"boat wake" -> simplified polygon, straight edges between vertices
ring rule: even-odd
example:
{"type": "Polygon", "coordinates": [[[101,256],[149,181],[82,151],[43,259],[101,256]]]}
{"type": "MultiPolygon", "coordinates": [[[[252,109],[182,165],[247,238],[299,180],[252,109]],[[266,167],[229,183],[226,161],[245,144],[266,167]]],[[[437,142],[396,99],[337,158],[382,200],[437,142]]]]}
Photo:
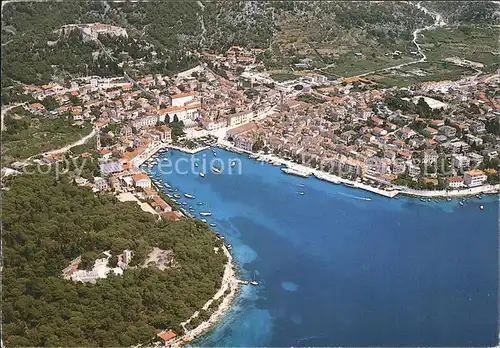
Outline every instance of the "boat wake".
{"type": "Polygon", "coordinates": [[[304,341],[315,339],[323,338],[323,336],[311,336],[307,337],[301,338],[297,340],[297,344],[299,344],[304,341]]]}
{"type": "Polygon", "coordinates": [[[356,199],[366,201],[371,201],[372,199],[368,197],[361,197],[347,194],[343,193],[341,193],[339,192],[338,194],[343,196],[356,199]]]}

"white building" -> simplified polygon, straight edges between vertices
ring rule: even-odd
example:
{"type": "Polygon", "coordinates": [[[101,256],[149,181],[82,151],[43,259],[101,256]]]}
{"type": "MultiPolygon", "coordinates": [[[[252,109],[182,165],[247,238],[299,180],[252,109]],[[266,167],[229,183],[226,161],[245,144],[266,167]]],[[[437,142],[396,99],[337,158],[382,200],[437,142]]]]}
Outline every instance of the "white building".
{"type": "Polygon", "coordinates": [[[226,118],[227,124],[228,127],[232,127],[237,126],[248,123],[249,122],[254,118],[254,114],[253,111],[250,111],[246,110],[248,111],[243,111],[238,113],[225,115],[224,117],[226,118]]]}
{"type": "Polygon", "coordinates": [[[487,180],[487,176],[486,175],[483,171],[479,170],[471,170],[464,173],[464,182],[467,186],[472,187],[481,186],[487,180]]]}
{"type": "Polygon", "coordinates": [[[448,104],[432,98],[420,96],[415,96],[413,99],[414,104],[417,104],[420,98],[423,98],[424,100],[427,104],[432,110],[437,109],[446,109],[448,108],[448,104]]]}
{"type": "Polygon", "coordinates": [[[452,161],[453,167],[458,169],[467,168],[470,166],[470,158],[464,155],[458,154],[453,154],[452,157],[452,161]]]}
{"type": "Polygon", "coordinates": [[[172,122],[177,119],[180,122],[184,122],[190,120],[195,120],[198,118],[200,105],[199,103],[193,103],[183,106],[172,106],[162,109],[158,110],[158,116],[160,122],[172,122]]]}
{"type": "Polygon", "coordinates": [[[225,127],[227,125],[223,122],[215,122],[214,120],[207,118],[200,118],[200,121],[202,125],[205,129],[209,131],[216,130],[220,129],[225,127]]]}
{"type": "Polygon", "coordinates": [[[125,264],[129,264],[130,260],[131,262],[132,256],[132,252],[129,250],[127,249],[123,251],[123,261],[125,264]]]}
{"type": "Polygon", "coordinates": [[[324,76],[319,74],[314,73],[310,73],[303,78],[304,82],[317,85],[325,85],[328,81],[327,77],[324,76]]]}
{"type": "Polygon", "coordinates": [[[435,163],[437,160],[439,156],[437,152],[433,150],[424,150],[423,155],[423,162],[429,164],[435,163]]]}
{"type": "Polygon", "coordinates": [[[138,129],[155,127],[158,122],[158,116],[156,115],[150,115],[133,120],[131,125],[135,128],[138,129]]]}
{"type": "Polygon", "coordinates": [[[151,186],[151,181],[149,177],[145,174],[144,173],[140,173],[133,176],[134,186],[137,187],[146,188],[150,188],[151,186]]]}
{"type": "Polygon", "coordinates": [[[464,180],[463,178],[459,176],[454,176],[456,177],[451,177],[447,179],[448,183],[448,187],[457,189],[463,187],[464,185],[464,180]]]}
{"type": "Polygon", "coordinates": [[[240,148],[247,151],[252,151],[252,150],[254,143],[254,139],[252,134],[241,134],[234,139],[234,143],[236,147],[240,148]]]}
{"type": "Polygon", "coordinates": [[[188,103],[194,100],[194,92],[188,92],[186,93],[182,93],[174,95],[171,96],[171,105],[174,106],[183,106],[188,103]]]}

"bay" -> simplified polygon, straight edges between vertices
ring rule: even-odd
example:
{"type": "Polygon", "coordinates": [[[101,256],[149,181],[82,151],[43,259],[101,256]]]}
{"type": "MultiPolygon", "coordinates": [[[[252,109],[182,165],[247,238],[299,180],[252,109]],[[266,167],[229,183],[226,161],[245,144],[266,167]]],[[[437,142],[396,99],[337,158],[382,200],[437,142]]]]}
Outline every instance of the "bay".
{"type": "MultiPolygon", "coordinates": [[[[230,245],[242,279],[257,279],[259,286],[243,286],[233,306],[213,330],[194,342],[196,346],[494,346],[498,340],[498,283],[499,279],[498,238],[498,196],[468,199],[464,207],[458,205],[458,200],[422,202],[411,198],[388,199],[371,193],[325,182],[312,178],[307,179],[283,174],[278,167],[258,162],[241,155],[217,149],[215,154],[209,149],[193,156],[177,151],[167,151],[157,159],[168,158],[177,170],[157,175],[181,192],[196,195],[194,200],[181,198],[198,212],[207,209],[213,214],[206,219],[216,224],[215,231],[222,234],[230,245]],[[210,162],[219,159],[220,176],[210,170],[210,162]],[[204,179],[197,174],[200,170],[205,171],[204,179]],[[198,168],[192,165],[195,158],[199,164],[198,168]]],[[[156,165],[150,170],[153,177],[158,170],[156,165]]]]}

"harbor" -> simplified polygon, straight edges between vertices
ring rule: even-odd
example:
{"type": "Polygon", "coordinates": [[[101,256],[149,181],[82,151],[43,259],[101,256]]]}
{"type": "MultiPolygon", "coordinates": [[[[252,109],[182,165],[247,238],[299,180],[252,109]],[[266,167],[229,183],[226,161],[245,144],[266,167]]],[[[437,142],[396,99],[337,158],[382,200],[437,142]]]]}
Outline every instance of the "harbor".
{"type": "Polygon", "coordinates": [[[284,159],[272,154],[255,153],[239,149],[235,147],[230,143],[222,140],[223,148],[231,152],[248,154],[249,158],[254,159],[260,162],[266,162],[275,165],[285,166],[282,170],[285,174],[295,175],[306,178],[312,176],[316,177],[317,179],[326,181],[335,184],[342,184],[346,186],[363,190],[389,198],[393,198],[400,194],[415,197],[428,197],[445,198],[450,197],[454,198],[472,196],[476,194],[498,194],[500,191],[500,184],[494,185],[485,185],[477,187],[460,189],[461,190],[414,190],[404,187],[388,185],[385,189],[377,187],[358,181],[351,180],[334,175],[334,174],[315,169],[284,159]]]}
{"type": "MultiPolygon", "coordinates": [[[[205,335],[197,331],[184,337],[194,346],[226,345],[223,337],[228,337],[228,344],[237,346],[240,338],[252,332],[252,344],[259,346],[292,343],[262,335],[262,326],[279,328],[288,332],[297,325],[289,320],[299,313],[307,328],[327,338],[310,343],[318,345],[333,339],[331,327],[319,328],[315,318],[318,314],[332,322],[336,318],[320,301],[300,302],[304,295],[314,299],[339,291],[345,295],[340,299],[333,299],[340,315],[355,315],[357,324],[349,334],[362,328],[367,330],[383,320],[388,320],[399,330],[412,333],[414,321],[392,321],[396,312],[387,310],[394,301],[405,311],[412,313],[415,302],[407,300],[408,287],[417,287],[416,279],[425,282],[423,300],[418,301],[427,311],[437,307],[432,298],[437,292],[440,296],[454,290],[447,285],[419,279],[419,272],[435,272],[438,277],[463,281],[465,294],[453,298],[467,305],[471,290],[467,282],[468,274],[462,275],[465,266],[485,276],[491,272],[473,253],[466,253],[471,248],[484,250],[489,256],[497,234],[491,232],[497,222],[498,203],[492,196],[480,195],[467,198],[461,206],[462,199],[446,200],[426,197],[424,202],[404,196],[390,200],[350,188],[341,181],[327,182],[333,178],[317,172],[307,178],[283,173],[280,168],[254,158],[217,149],[215,157],[211,148],[197,154],[198,158],[218,158],[225,163],[240,159],[244,170],[241,175],[215,174],[208,169],[204,179],[195,173],[187,174],[176,173],[154,177],[178,190],[169,193],[180,195],[179,202],[185,201],[195,209],[192,215],[204,222],[214,230],[235,262],[236,293],[231,306],[227,306],[224,313],[210,322],[215,327],[205,335]],[[373,290],[369,285],[380,277],[388,277],[393,287],[376,290],[385,296],[373,298],[373,290]],[[357,304],[360,298],[370,302],[375,313],[369,315],[358,309],[357,304]],[[445,269],[436,269],[433,262],[445,259],[454,261],[445,263],[445,269]],[[446,255],[439,252],[441,243],[449,245],[446,255]],[[283,312],[283,298],[289,303],[295,303],[283,312]],[[394,275],[386,271],[388,266],[399,271],[394,275]],[[445,229],[430,230],[437,225],[446,225],[445,229]],[[206,210],[212,215],[203,217],[198,214],[206,210]],[[311,221],[314,221],[314,233],[311,233],[311,221]],[[335,278],[340,276],[347,281],[340,282],[335,278]],[[196,197],[190,200],[185,193],[196,197]],[[295,262],[300,253],[300,263],[295,262]],[[399,252],[387,252],[388,248],[399,252]],[[255,279],[257,286],[250,284],[255,279]],[[276,318],[271,313],[279,313],[276,318]]],[[[482,330],[470,319],[470,310],[457,312],[464,326],[476,325],[475,331],[482,330]]],[[[191,155],[172,150],[157,157],[190,158],[191,155]]],[[[421,329],[432,333],[435,322],[424,325],[421,329]]],[[[452,304],[445,298],[436,305],[440,308],[452,304]]],[[[298,333],[293,340],[299,340],[304,335],[298,333]]],[[[335,338],[343,332],[335,329],[335,338]]],[[[367,342],[361,338],[356,343],[363,344],[367,342]]],[[[201,327],[208,331],[209,325],[205,324],[201,327]]]]}

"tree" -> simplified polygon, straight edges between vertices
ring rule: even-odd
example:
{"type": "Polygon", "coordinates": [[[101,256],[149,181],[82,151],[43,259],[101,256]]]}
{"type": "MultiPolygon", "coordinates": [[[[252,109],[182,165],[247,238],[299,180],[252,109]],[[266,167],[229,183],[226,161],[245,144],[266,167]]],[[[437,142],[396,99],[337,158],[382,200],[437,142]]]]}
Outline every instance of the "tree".
{"type": "Polygon", "coordinates": [[[165,123],[170,123],[170,115],[167,114],[165,117],[165,123]]]}
{"type": "Polygon", "coordinates": [[[257,152],[261,150],[264,146],[264,141],[262,139],[258,139],[252,146],[252,150],[253,152],[257,152]]]}
{"type": "Polygon", "coordinates": [[[430,118],[432,115],[432,110],[423,97],[420,97],[417,103],[417,108],[416,110],[419,115],[424,117],[426,118],[430,118]]]}
{"type": "MultiPolygon", "coordinates": [[[[114,197],[106,194],[95,196],[90,190],[72,185],[63,177],[58,181],[53,174],[36,174],[25,174],[8,180],[9,190],[5,192],[2,208],[4,262],[3,267],[3,342],[8,346],[115,346],[145,344],[154,336],[156,328],[179,328],[179,324],[198,310],[214,295],[221,283],[226,257],[221,253],[213,253],[214,247],[220,248],[223,244],[204,223],[191,219],[157,221],[153,215],[144,212],[135,204],[118,202],[114,197]],[[61,270],[80,254],[86,267],[96,258],[100,258],[103,251],[114,248],[121,253],[123,247],[130,247],[135,252],[132,261],[137,265],[142,265],[153,247],[171,251],[183,272],[173,269],[160,270],[155,267],[127,268],[121,276],[108,275],[107,279],[98,279],[96,284],[76,282],[61,277],[61,270]]],[[[117,262],[116,252],[110,260],[111,267],[117,262]]]]}
{"type": "Polygon", "coordinates": [[[179,119],[176,113],[175,115],[174,113],[173,122],[178,123],[179,121],[179,119]]]}
{"type": "Polygon", "coordinates": [[[56,109],[59,105],[58,101],[52,96],[46,96],[41,102],[47,110],[52,111],[56,109]]]}
{"type": "Polygon", "coordinates": [[[78,96],[74,95],[71,95],[69,99],[71,104],[74,105],[82,105],[82,101],[81,100],[78,96]]]}

